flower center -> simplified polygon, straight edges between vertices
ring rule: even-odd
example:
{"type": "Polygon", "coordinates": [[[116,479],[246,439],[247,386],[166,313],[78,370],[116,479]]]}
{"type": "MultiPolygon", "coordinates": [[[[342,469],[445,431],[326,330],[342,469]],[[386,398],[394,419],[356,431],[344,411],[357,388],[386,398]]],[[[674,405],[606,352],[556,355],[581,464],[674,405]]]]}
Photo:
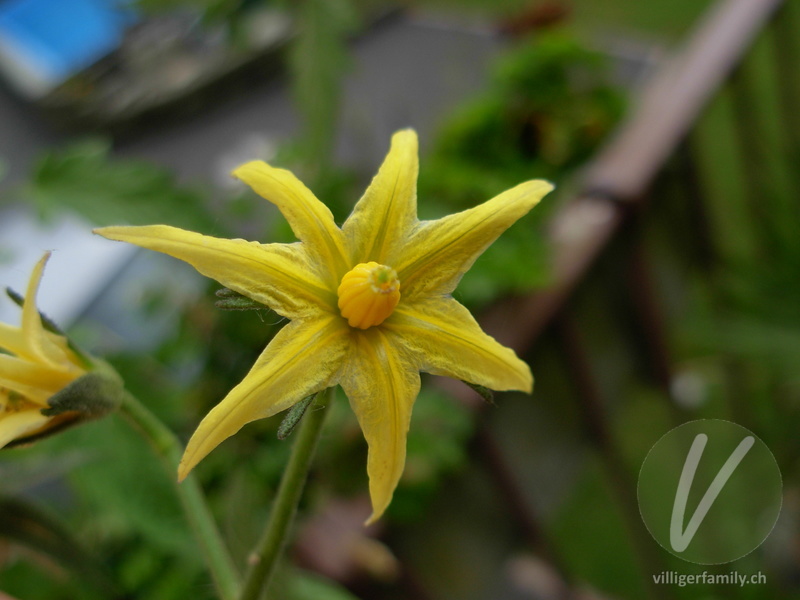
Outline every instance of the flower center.
{"type": "Polygon", "coordinates": [[[400,298],[400,282],[394,269],[374,262],[358,264],[342,278],[338,291],[338,305],[342,316],[347,319],[350,326],[365,329],[380,324],[391,315],[400,298]]]}

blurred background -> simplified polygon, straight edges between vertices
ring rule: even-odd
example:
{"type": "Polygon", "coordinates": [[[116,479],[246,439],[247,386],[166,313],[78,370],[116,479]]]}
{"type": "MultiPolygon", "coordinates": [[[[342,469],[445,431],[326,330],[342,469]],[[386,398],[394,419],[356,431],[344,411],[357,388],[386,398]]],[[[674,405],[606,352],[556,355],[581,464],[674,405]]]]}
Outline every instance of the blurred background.
{"type": "MultiPolygon", "coordinates": [[[[433,218],[471,207],[526,179],[549,178],[559,189],[499,239],[476,264],[453,295],[477,315],[487,331],[527,359],[537,380],[534,395],[498,394],[490,406],[463,384],[427,377],[414,409],[406,470],[386,518],[369,530],[361,526],[368,513],[364,437],[341,394],[331,414],[299,516],[296,539],[270,597],[291,600],[506,600],[580,598],[800,598],[800,237],[797,233],[800,143],[799,6],[790,0],[430,0],[400,3],[387,0],[0,0],[0,282],[23,292],[32,266],[46,250],[52,250],[38,304],[90,352],[110,359],[134,393],[186,440],[204,414],[240,380],[283,320],[271,311],[224,312],[213,307],[216,286],[179,261],[91,236],[94,225],[164,223],[222,237],[292,242],[291,230],[276,210],[227,175],[233,167],[258,158],[292,169],[342,221],[384,158],[392,131],[413,126],[421,138],[420,217],[433,218]],[[637,473],[654,442],[678,424],[702,418],[727,419],[749,428],[771,448],[783,475],[783,507],[775,530],[757,550],[733,563],[703,567],[675,558],[650,538],[636,503],[637,473]],[[759,585],[658,585],[653,577],[663,572],[766,574],[759,585]]],[[[172,483],[148,447],[120,417],[112,417],[0,456],[0,590],[13,599],[214,598],[214,590],[179,508],[172,483]]],[[[279,419],[254,422],[211,454],[197,470],[235,558],[242,566],[264,522],[289,449],[274,437],[279,419]]],[[[0,304],[0,321],[16,324],[20,313],[10,300],[0,304]]]]}

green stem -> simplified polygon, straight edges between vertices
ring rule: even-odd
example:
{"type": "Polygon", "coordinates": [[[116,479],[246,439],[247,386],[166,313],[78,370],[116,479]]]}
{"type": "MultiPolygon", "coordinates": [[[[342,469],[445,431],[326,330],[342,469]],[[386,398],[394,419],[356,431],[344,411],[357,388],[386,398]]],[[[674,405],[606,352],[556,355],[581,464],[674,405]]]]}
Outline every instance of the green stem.
{"type": "Polygon", "coordinates": [[[163,461],[169,473],[176,483],[176,488],[186,516],[198,541],[212,575],[219,595],[222,600],[233,600],[237,597],[239,589],[239,576],[209,509],[202,491],[192,474],[188,475],[183,482],[178,484],[176,473],[183,452],[181,443],[172,431],[168,428],[145,406],[136,398],[127,392],[122,403],[121,410],[140,430],[151,443],[163,461]]]}
{"type": "Polygon", "coordinates": [[[320,435],[326,412],[326,408],[331,402],[334,388],[329,388],[327,402],[323,397],[327,390],[320,391],[302,421],[294,443],[289,461],[282,477],[267,525],[259,541],[250,558],[251,567],[248,571],[240,600],[259,600],[266,589],[287,540],[287,535],[300,500],[316,445],[320,435]]]}

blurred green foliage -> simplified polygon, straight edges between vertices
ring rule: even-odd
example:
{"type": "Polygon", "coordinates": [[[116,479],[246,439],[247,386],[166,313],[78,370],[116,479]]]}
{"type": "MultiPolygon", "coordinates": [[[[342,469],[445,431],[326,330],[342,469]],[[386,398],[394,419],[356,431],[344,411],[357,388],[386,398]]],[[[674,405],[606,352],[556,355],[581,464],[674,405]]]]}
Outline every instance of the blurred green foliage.
{"type": "MultiPolygon", "coordinates": [[[[568,31],[555,30],[521,40],[496,63],[490,84],[480,97],[468,103],[444,123],[433,153],[422,162],[420,178],[420,196],[430,201],[422,208],[428,214],[469,208],[525,180],[543,178],[562,183],[592,155],[622,116],[625,104],[623,91],[610,80],[607,58],[597,51],[590,50],[568,31]]],[[[474,308],[483,306],[502,294],[527,291],[548,283],[547,252],[541,228],[558,201],[552,193],[529,215],[500,237],[465,276],[456,294],[461,301],[474,308]]]]}
{"type": "Polygon", "coordinates": [[[449,186],[442,192],[465,203],[484,198],[496,185],[504,189],[533,175],[548,179],[563,178],[590,156],[621,117],[624,109],[624,94],[610,80],[608,57],[588,48],[566,30],[555,30],[522,40],[495,64],[492,80],[484,94],[453,116],[442,130],[433,159],[427,163],[449,186]],[[451,178],[446,176],[448,170],[456,171],[451,178]],[[435,164],[440,159],[445,165],[435,164]]]}
{"type": "MultiPolygon", "coordinates": [[[[679,377],[688,375],[697,386],[676,408],[646,375],[626,296],[623,264],[630,247],[615,249],[572,305],[600,385],[623,469],[632,475],[652,443],[679,418],[731,418],[756,431],[777,454],[791,495],[798,490],[796,425],[800,416],[800,288],[797,284],[800,251],[794,234],[796,189],[788,181],[764,196],[756,219],[746,196],[729,111],[713,106],[699,133],[713,230],[714,266],[702,268],[694,249],[698,217],[685,189],[660,184],[644,238],[656,266],[658,297],[666,306],[679,377]]],[[[573,375],[551,342],[536,352],[537,399],[499,398],[500,408],[476,423],[471,413],[429,384],[424,387],[415,408],[409,440],[407,469],[386,519],[395,539],[416,541],[401,558],[424,574],[434,592],[438,585],[471,594],[476,571],[508,572],[497,548],[526,546],[490,480],[490,470],[469,443],[477,426],[494,429],[532,505],[542,504],[546,531],[572,580],[624,599],[645,597],[649,564],[643,570],[634,521],[606,455],[587,441],[573,375]],[[466,524],[458,518],[489,514],[466,524]]],[[[10,450],[1,469],[2,492],[36,516],[61,545],[46,547],[36,540],[13,546],[0,574],[3,590],[20,598],[93,599],[103,595],[67,573],[87,556],[97,557],[129,597],[165,600],[214,596],[173,493],[171,477],[154,460],[153,453],[120,418],[115,418],[70,431],[31,449],[10,450]],[[46,526],[47,518],[71,524],[46,526]]],[[[489,88],[445,123],[431,156],[423,157],[420,190],[423,218],[471,207],[521,181],[542,176],[561,183],[592,154],[623,113],[623,96],[609,81],[604,58],[562,31],[523,41],[498,64],[489,88]]],[[[95,140],[47,152],[19,194],[51,216],[68,207],[96,223],[165,223],[219,235],[231,233],[263,204],[251,193],[221,204],[205,190],[186,189],[164,170],[142,162],[112,158],[108,143],[95,140]]],[[[240,379],[284,321],[272,312],[224,312],[213,309],[215,284],[209,283],[202,296],[183,307],[177,322],[150,353],[122,352],[110,358],[133,392],[186,440],[199,421],[240,379]]],[[[346,37],[359,22],[347,1],[310,0],[289,6],[301,24],[290,60],[298,104],[305,116],[305,138],[281,158],[318,181],[311,186],[342,222],[363,185],[348,174],[333,174],[327,163],[336,124],[338,87],[347,65],[346,37]]],[[[274,437],[279,418],[254,423],[216,449],[197,470],[238,563],[243,565],[266,516],[290,447],[274,437]]],[[[455,293],[475,309],[502,294],[546,285],[548,277],[541,227],[557,201],[550,198],[483,255],[455,293]]],[[[344,395],[338,393],[302,510],[309,515],[332,496],[364,494],[366,445],[344,395]]],[[[798,572],[760,550],[735,566],[747,573],[770,566],[768,587],[668,590],[670,597],[798,598],[788,582],[798,572]]],[[[325,580],[287,568],[276,582],[273,597],[290,600],[346,600],[353,596],[325,580]]],[[[156,287],[143,291],[143,313],[174,309],[170,295],[156,287]]],[[[280,218],[265,223],[263,241],[292,241],[288,225],[280,218]]],[[[244,3],[208,0],[203,3],[210,18],[228,18],[244,3]]],[[[694,568],[654,549],[657,565],[687,573],[694,568]]],[[[774,161],[769,169],[793,173],[792,165],[774,161]]],[[[0,511],[1,528],[14,511],[0,511]]]]}
{"type": "Polygon", "coordinates": [[[21,199],[33,202],[45,218],[53,218],[65,209],[75,212],[98,226],[126,223],[138,225],[166,223],[203,232],[213,231],[219,225],[205,206],[206,199],[201,192],[178,185],[172,172],[144,161],[111,158],[111,147],[108,141],[97,138],[78,142],[46,152],[35,165],[28,182],[16,192],[21,199]]]}
{"type": "MultiPolygon", "coordinates": [[[[543,176],[561,180],[588,156],[621,113],[620,94],[608,86],[602,59],[563,32],[522,43],[499,63],[491,89],[445,125],[433,156],[422,159],[421,209],[431,215],[470,207],[525,179],[543,176]]],[[[113,578],[131,595],[156,600],[183,598],[189,588],[195,598],[211,597],[212,589],[181,513],[170,480],[150,450],[122,419],[115,418],[69,432],[34,448],[30,455],[40,460],[79,448],[78,466],[56,473],[70,485],[66,504],[59,493],[41,495],[36,502],[56,510],[84,544],[100,549],[113,578]]],[[[235,235],[237,226],[255,216],[263,202],[249,192],[230,201],[212,197],[206,189],[188,189],[165,170],[141,161],[113,158],[108,142],[94,139],[51,150],[39,160],[27,184],[17,190],[18,197],[33,201],[45,217],[54,218],[62,210],[76,211],[95,225],[163,223],[216,235],[235,235]]],[[[109,357],[132,391],[185,439],[199,421],[241,378],[285,320],[268,311],[229,312],[213,309],[216,285],[210,282],[202,296],[183,307],[174,326],[163,330],[161,342],[146,354],[126,350],[109,357]]],[[[344,41],[358,21],[348,1],[309,0],[291,8],[299,22],[289,58],[298,104],[305,116],[304,134],[278,158],[303,175],[341,223],[350,211],[364,183],[330,169],[330,149],[336,126],[338,88],[348,59],[344,41]]],[[[266,518],[288,454],[289,443],[276,440],[277,418],[251,424],[212,453],[197,471],[238,563],[243,565],[266,518]]],[[[407,468],[387,518],[396,523],[411,523],[424,514],[445,480],[468,465],[467,445],[475,426],[469,410],[428,385],[417,400],[408,442],[407,468]]],[[[506,292],[523,290],[547,281],[542,237],[531,232],[544,221],[540,213],[515,226],[480,262],[459,288],[457,296],[475,308],[506,292]]],[[[323,438],[306,502],[308,509],[331,494],[360,495],[366,490],[366,444],[341,392],[327,424],[335,434],[323,438]]],[[[0,578],[8,592],[52,598],[95,597],[90,589],[76,596],[77,580],[60,587],[53,572],[41,578],[42,567],[20,561],[4,570],[0,578]]],[[[319,580],[287,572],[276,598],[346,599],[347,593],[319,580]]],[[[151,316],[175,310],[170,292],[143,281],[141,312],[151,316]]],[[[265,219],[263,241],[293,241],[283,218],[265,219]]],[[[77,327],[83,339],[99,341],[108,333],[84,323],[77,327]]],[[[212,2],[209,11],[236,4],[212,2]]]]}
{"type": "Polygon", "coordinates": [[[303,115],[302,131],[297,141],[297,147],[302,149],[306,164],[312,167],[313,181],[324,179],[330,170],[334,136],[337,128],[342,79],[349,65],[349,52],[346,46],[347,39],[359,24],[358,14],[350,0],[305,0],[290,5],[297,22],[297,34],[289,50],[289,62],[296,105],[303,115]]]}

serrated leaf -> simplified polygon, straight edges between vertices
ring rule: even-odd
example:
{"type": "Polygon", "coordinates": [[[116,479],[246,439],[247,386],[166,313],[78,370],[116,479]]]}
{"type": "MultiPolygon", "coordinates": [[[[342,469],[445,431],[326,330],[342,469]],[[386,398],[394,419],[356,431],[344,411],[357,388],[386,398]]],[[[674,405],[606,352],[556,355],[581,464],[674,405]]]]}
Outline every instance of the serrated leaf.
{"type": "Polygon", "coordinates": [[[219,227],[205,206],[205,199],[200,192],[178,185],[170,171],[140,160],[114,158],[110,154],[110,146],[106,141],[95,139],[48,151],[38,160],[28,184],[19,191],[23,198],[33,200],[45,217],[55,214],[61,209],[68,208],[80,214],[96,225],[128,224],[139,225],[163,223],[203,232],[215,232],[219,227]]]}

